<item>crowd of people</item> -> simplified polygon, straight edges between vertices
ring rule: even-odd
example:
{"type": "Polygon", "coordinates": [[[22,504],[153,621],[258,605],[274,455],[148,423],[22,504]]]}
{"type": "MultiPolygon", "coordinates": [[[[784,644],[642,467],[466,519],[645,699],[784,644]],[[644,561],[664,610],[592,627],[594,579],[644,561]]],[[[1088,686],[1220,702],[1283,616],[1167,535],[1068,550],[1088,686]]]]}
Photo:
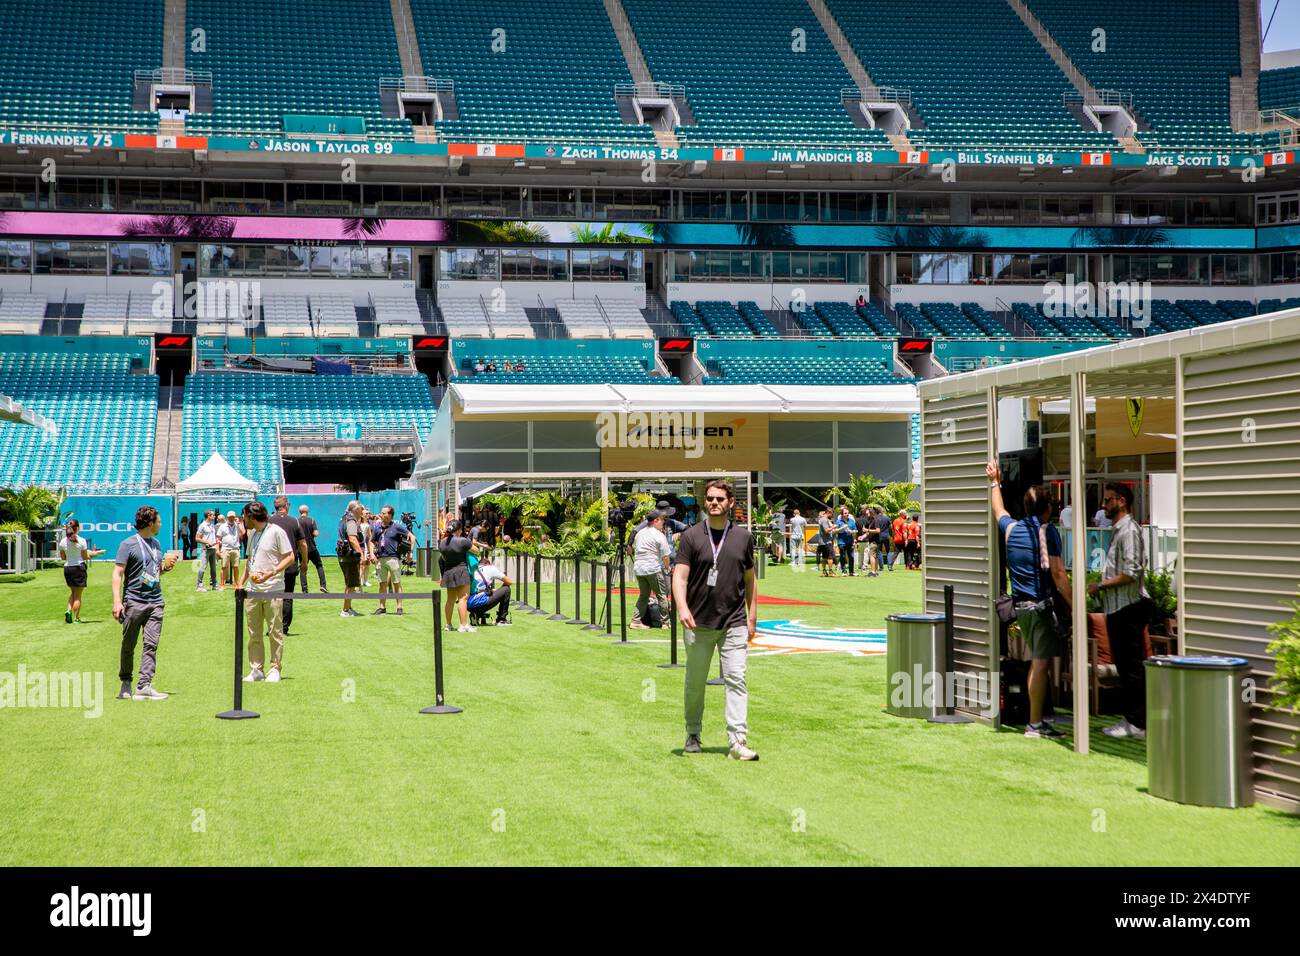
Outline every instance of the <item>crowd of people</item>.
{"type": "Polygon", "coordinates": [[[492,373],[500,371],[507,372],[523,372],[527,370],[525,363],[522,359],[516,360],[505,359],[499,366],[494,358],[486,360],[479,358],[475,360],[474,369],[475,373],[492,373]]]}
{"type": "Polygon", "coordinates": [[[892,517],[880,506],[862,505],[855,517],[846,504],[837,509],[826,505],[818,509],[811,533],[807,531],[810,523],[799,508],[792,508],[789,516],[782,510],[773,514],[768,539],[769,552],[776,563],[788,561],[793,570],[805,570],[809,548],[815,557],[817,569],[823,577],[852,576],[877,577],[883,571],[893,571],[901,558],[904,570],[919,570],[921,566],[921,526],[919,514],[902,511],[892,517]]]}
{"type": "MultiPolygon", "coordinates": [[[[309,591],[307,564],[314,565],[320,592],[329,591],[318,544],[320,529],[305,503],[292,518],[289,499],[280,494],[269,511],[261,501],[247,502],[240,512],[207,509],[201,522],[183,518],[177,532],[182,547],[164,552],[158,537],[163,520],[155,507],[139,507],[134,518],[136,533],[120,544],[115,558],[112,581],[112,617],[122,626],[118,699],[161,700],[169,696],[152,687],[164,614],[161,578],[184,560],[192,560],[197,592],[244,589],[244,616],[247,635],[249,670],[244,682],[280,682],[285,642],[293,622],[293,600],[269,595],[309,591]],[[135,649],[144,639],[135,687],[135,649]]],[[[396,615],[403,615],[401,573],[416,544],[415,536],[387,505],[375,515],[353,500],[339,523],[339,541],[336,548],[347,594],[368,587],[373,574],[381,594],[393,595],[396,615]]],[[[64,621],[80,624],[88,562],[103,553],[81,537],[79,521],[69,519],[57,544],[69,593],[64,621]]],[[[381,599],[374,615],[388,614],[388,599],[381,599]]],[[[359,616],[345,599],[341,617],[359,616]]]]}

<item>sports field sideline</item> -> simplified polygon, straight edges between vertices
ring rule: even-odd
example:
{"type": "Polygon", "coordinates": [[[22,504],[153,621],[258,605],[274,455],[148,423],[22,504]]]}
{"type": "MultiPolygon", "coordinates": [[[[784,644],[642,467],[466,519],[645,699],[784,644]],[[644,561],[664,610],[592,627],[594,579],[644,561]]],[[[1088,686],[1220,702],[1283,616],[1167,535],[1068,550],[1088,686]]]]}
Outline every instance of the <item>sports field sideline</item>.
{"type": "MultiPolygon", "coordinates": [[[[747,765],[725,759],[721,688],[710,689],[702,755],[682,756],[682,670],[658,669],[668,656],[666,630],[631,648],[612,648],[606,635],[515,613],[515,626],[445,636],[448,701],[466,709],[457,716],[421,716],[418,709],[434,702],[429,602],[410,602],[404,618],[369,616],[376,602],[358,603],[364,619],[342,620],[331,602],[298,602],[281,685],[246,685],[245,703],[262,719],[228,723],[213,716],[231,705],[232,595],[195,592],[185,571],[166,577],[167,616],[155,685],[173,697],[161,702],[114,700],[119,628],[108,616],[108,566],[92,572],[83,627],[62,622],[65,591],[58,570],[40,572],[34,582],[0,587],[0,674],[103,671],[102,716],[88,720],[80,709],[0,709],[7,786],[0,790],[0,865],[549,864],[1239,865],[1300,858],[1300,820],[1263,807],[1232,811],[1185,807],[1147,796],[1143,743],[1093,737],[1094,754],[1077,757],[1068,745],[977,725],[941,726],[886,716],[884,659],[829,652],[750,656],[750,734],[762,760],[747,765]]],[[[921,574],[898,571],[875,580],[821,578],[770,567],[759,591],[822,606],[761,605],[760,620],[795,618],[814,626],[883,629],[886,614],[919,608],[921,574]]],[[[424,589],[429,582],[406,577],[407,588],[424,589]]]]}

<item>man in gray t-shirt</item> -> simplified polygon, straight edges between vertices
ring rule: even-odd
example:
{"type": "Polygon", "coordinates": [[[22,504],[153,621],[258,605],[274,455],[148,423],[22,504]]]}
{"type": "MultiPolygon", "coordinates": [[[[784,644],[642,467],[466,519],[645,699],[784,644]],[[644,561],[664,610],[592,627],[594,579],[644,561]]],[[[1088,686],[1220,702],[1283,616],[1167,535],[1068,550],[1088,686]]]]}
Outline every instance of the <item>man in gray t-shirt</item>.
{"type": "Polygon", "coordinates": [[[784,556],[786,548],[785,544],[786,518],[784,511],[779,509],[774,512],[771,520],[772,534],[772,551],[774,562],[780,562],[784,556]]]}
{"type": "Polygon", "coordinates": [[[790,536],[790,559],[792,567],[796,567],[802,570],[804,566],[805,548],[805,528],[808,522],[802,515],[799,509],[794,510],[789,522],[790,536]]]}
{"type": "Polygon", "coordinates": [[[162,700],[169,696],[152,689],[152,681],[156,667],[156,653],[161,634],[164,606],[160,577],[175,566],[176,554],[164,555],[157,539],[161,526],[161,517],[155,508],[146,506],[138,509],[135,518],[137,533],[123,542],[117,552],[112,582],[113,616],[123,625],[119,672],[121,686],[117,699],[162,700]],[[135,648],[142,630],[144,635],[138,684],[133,695],[131,687],[135,648]]]}

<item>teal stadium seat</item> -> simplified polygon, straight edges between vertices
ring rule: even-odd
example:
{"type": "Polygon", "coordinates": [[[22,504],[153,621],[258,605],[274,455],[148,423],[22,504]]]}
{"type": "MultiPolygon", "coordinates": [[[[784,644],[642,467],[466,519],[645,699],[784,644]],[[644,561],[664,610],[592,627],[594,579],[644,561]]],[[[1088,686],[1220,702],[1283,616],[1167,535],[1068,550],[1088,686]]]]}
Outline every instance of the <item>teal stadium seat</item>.
{"type": "Polygon", "coordinates": [[[425,374],[348,376],[241,372],[198,372],[186,377],[180,473],[187,478],[216,450],[239,472],[268,488],[279,480],[281,472],[276,426],[331,426],[342,421],[375,427],[416,427],[423,442],[428,439],[436,413],[425,374]]]}
{"type": "Polygon", "coordinates": [[[1005,0],[964,0],[952,3],[917,3],[912,0],[828,0],[828,6],[869,74],[877,84],[911,90],[913,105],[926,125],[909,132],[909,139],[919,148],[975,147],[1103,150],[1116,148],[1116,141],[1111,134],[1084,129],[1063,104],[1062,94],[1071,88],[1068,80],[1005,0]]]}
{"type": "Polygon", "coordinates": [[[443,137],[456,141],[555,141],[575,143],[614,142],[654,146],[651,128],[622,122],[614,94],[616,84],[633,82],[611,23],[601,0],[459,0],[453,4],[434,0],[411,0],[411,8],[425,74],[454,81],[460,119],[437,124],[443,137]],[[494,30],[503,30],[504,51],[493,52],[494,30]]]}
{"type": "Polygon", "coordinates": [[[105,354],[31,353],[0,353],[0,392],[54,421],[60,429],[56,438],[29,426],[0,421],[0,486],[40,485],[65,488],[70,492],[145,493],[150,483],[157,413],[158,376],[133,374],[129,354],[105,354]]]}
{"type": "Polygon", "coordinates": [[[5,0],[0,5],[0,124],[33,128],[74,127],[81,131],[125,128],[133,132],[156,132],[159,123],[155,112],[132,109],[135,69],[153,69],[162,66],[163,0],[115,0],[110,9],[95,0],[5,0]]]}
{"type": "Polygon", "coordinates": [[[1131,93],[1136,111],[1152,126],[1150,131],[1136,134],[1147,148],[1237,150],[1258,148],[1259,138],[1231,131],[1230,75],[1240,75],[1237,0],[1180,0],[1175,4],[1140,3],[1126,0],[1026,0],[1031,9],[1071,59],[1095,87],[1116,89],[1131,93]],[[1105,50],[1094,50],[1094,33],[1098,28],[1105,31],[1105,50]]]}
{"type": "Polygon", "coordinates": [[[767,357],[741,356],[708,361],[703,385],[732,384],[775,384],[829,386],[856,385],[887,385],[916,383],[916,379],[896,376],[878,359],[793,356],[767,357]]]}
{"type": "Polygon", "coordinates": [[[676,376],[653,376],[642,360],[623,356],[601,356],[577,352],[563,355],[559,350],[564,343],[556,341],[554,353],[543,356],[522,356],[525,371],[503,371],[504,361],[520,361],[522,357],[505,347],[495,351],[480,350],[471,354],[457,355],[458,379],[463,382],[477,384],[551,385],[562,384],[681,384],[676,376]],[[485,363],[496,362],[497,372],[473,372],[480,358],[485,363]]]}
{"type": "Polygon", "coordinates": [[[1300,106],[1300,65],[1279,69],[1261,71],[1259,75],[1259,105],[1261,110],[1274,109],[1292,109],[1300,106]]]}
{"type": "Polygon", "coordinates": [[[198,132],[229,130],[282,133],[285,113],[363,117],[369,137],[412,140],[413,132],[409,120],[383,117],[378,80],[403,75],[389,0],[296,0],[292,4],[273,0],[187,0],[186,30],[204,29],[206,51],[186,51],[187,68],[213,72],[213,113],[190,115],[187,127],[198,132]]]}
{"type": "Polygon", "coordinates": [[[743,3],[716,5],[685,0],[624,0],[623,4],[654,79],[683,85],[697,125],[677,127],[676,133],[684,145],[742,146],[795,144],[805,146],[859,144],[864,147],[888,147],[888,138],[881,132],[855,126],[840,101],[841,90],[855,84],[805,0],[747,0],[743,3]],[[805,30],[806,51],[795,52],[793,30],[805,30]]]}

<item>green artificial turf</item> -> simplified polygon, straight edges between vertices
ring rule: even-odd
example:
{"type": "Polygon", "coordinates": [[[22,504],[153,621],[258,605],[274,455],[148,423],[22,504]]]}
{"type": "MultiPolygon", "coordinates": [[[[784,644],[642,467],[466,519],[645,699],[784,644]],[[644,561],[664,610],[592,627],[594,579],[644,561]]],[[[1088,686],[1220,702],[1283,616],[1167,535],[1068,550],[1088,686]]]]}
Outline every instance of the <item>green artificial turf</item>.
{"type": "MultiPolygon", "coordinates": [[[[944,726],[886,716],[884,658],[825,653],[753,656],[749,668],[751,740],[762,760],[748,765],[725,759],[721,688],[710,688],[702,755],[682,756],[682,671],[656,668],[669,654],[661,633],[632,632],[654,641],[619,649],[603,635],[516,612],[516,627],[446,635],[447,700],[465,709],[456,716],[423,716],[418,709],[434,702],[429,602],[410,602],[405,618],[373,616],[342,621],[336,604],[299,601],[282,684],[248,686],[244,702],[262,718],[234,723],[213,718],[231,703],[232,595],[195,592],[185,571],[164,578],[169,605],[155,686],[174,695],[164,703],[106,700],[97,720],[70,709],[0,709],[5,785],[0,791],[0,864],[927,864],[1207,865],[1290,861],[1300,858],[1300,819],[1260,807],[1231,811],[1181,806],[1148,796],[1142,748],[1093,738],[1099,751],[1082,758],[1060,744],[976,725],[944,726]]],[[[0,592],[0,672],[99,671],[106,696],[115,692],[119,629],[108,617],[108,566],[93,570],[83,627],[62,622],[65,592],[57,569],[0,592]]],[[[816,625],[881,628],[886,613],[919,608],[920,573],[828,580],[782,567],[768,569],[763,592],[825,603],[823,607],[762,607],[762,618],[798,618],[816,625]]]]}

